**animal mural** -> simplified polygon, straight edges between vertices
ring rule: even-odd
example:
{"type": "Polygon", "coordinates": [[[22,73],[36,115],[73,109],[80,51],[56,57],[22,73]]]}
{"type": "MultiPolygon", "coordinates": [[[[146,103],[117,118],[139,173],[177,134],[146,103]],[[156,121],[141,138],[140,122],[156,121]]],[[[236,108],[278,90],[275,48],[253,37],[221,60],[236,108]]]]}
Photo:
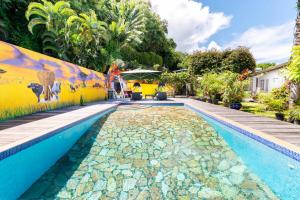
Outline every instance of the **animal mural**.
{"type": "Polygon", "coordinates": [[[36,96],[38,100],[38,104],[40,101],[40,97],[42,93],[44,90],[43,86],[37,83],[30,83],[28,86],[36,96]]]}
{"type": "Polygon", "coordinates": [[[80,104],[80,97],[86,102],[101,100],[105,99],[107,95],[107,90],[105,84],[106,80],[105,76],[101,73],[60,60],[10,44],[0,41],[0,120],[22,115],[51,108],[55,108],[68,105],[80,104]]]}

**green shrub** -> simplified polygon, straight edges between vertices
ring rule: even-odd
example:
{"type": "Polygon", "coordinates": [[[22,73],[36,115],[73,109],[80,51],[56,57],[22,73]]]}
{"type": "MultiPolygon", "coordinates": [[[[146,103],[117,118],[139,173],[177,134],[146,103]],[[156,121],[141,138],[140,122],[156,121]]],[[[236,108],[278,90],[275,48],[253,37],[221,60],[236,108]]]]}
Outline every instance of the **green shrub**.
{"type": "Polygon", "coordinates": [[[279,99],[285,99],[287,101],[289,100],[290,92],[288,84],[283,85],[282,87],[273,89],[271,93],[271,95],[274,97],[272,98],[279,99]]]}
{"type": "Polygon", "coordinates": [[[272,99],[268,101],[267,104],[267,109],[271,111],[275,111],[279,113],[281,113],[285,110],[287,109],[287,105],[285,100],[283,99],[272,99]]]}
{"type": "Polygon", "coordinates": [[[220,74],[214,73],[206,73],[208,74],[204,74],[199,80],[200,87],[199,88],[199,92],[203,94],[205,95],[203,96],[207,96],[211,99],[214,99],[224,91],[224,85],[222,77],[221,78],[220,74]]]}
{"type": "Polygon", "coordinates": [[[186,84],[191,83],[193,82],[192,78],[189,73],[185,72],[176,73],[172,73],[164,72],[161,76],[159,81],[170,85],[175,89],[175,93],[179,92],[180,90],[186,86],[186,84]]]}
{"type": "Polygon", "coordinates": [[[271,102],[272,98],[272,95],[268,93],[261,93],[257,94],[257,101],[262,104],[268,104],[270,100],[271,102]]]}
{"type": "Polygon", "coordinates": [[[289,112],[289,116],[290,120],[294,121],[295,120],[300,120],[300,109],[296,109],[294,110],[293,110],[289,112]]]}
{"type": "Polygon", "coordinates": [[[229,106],[232,103],[238,103],[242,102],[243,99],[245,94],[244,89],[247,81],[243,81],[239,80],[239,74],[230,72],[226,72],[222,74],[221,73],[222,80],[223,78],[224,91],[223,95],[222,95],[225,106],[229,106]]]}

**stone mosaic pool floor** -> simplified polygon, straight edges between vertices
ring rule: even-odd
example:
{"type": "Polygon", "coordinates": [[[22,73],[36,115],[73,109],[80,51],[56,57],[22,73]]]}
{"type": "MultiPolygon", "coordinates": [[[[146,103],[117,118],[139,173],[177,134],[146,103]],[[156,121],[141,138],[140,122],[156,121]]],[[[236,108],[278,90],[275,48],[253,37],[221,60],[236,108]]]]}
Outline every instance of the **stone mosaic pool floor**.
{"type": "Polygon", "coordinates": [[[142,199],[233,199],[237,200],[278,199],[268,187],[254,174],[249,170],[216,132],[204,121],[191,111],[187,110],[183,107],[150,107],[142,109],[131,109],[130,106],[125,106],[97,121],[84,136],[74,145],[72,149],[38,180],[20,199],[142,199]]]}

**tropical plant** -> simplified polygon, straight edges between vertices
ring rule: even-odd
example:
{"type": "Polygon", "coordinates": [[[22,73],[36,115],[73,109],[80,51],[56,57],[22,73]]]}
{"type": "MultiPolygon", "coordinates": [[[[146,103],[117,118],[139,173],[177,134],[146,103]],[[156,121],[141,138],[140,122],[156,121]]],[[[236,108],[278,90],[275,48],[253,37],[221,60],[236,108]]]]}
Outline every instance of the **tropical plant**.
{"type": "Polygon", "coordinates": [[[288,72],[290,80],[291,80],[298,83],[300,82],[300,46],[294,46],[292,50],[292,54],[290,62],[288,66],[288,72]]]}
{"type": "Polygon", "coordinates": [[[178,93],[184,89],[185,89],[186,85],[190,83],[191,83],[191,79],[190,74],[186,72],[174,73],[165,72],[161,75],[160,80],[160,82],[167,84],[173,87],[175,91],[175,93],[178,93]]]}
{"type": "MultiPolygon", "coordinates": [[[[66,23],[67,26],[66,31],[69,43],[69,46],[71,46],[72,52],[75,55],[72,57],[72,61],[77,61],[81,65],[94,69],[97,69],[98,64],[100,68],[106,63],[101,63],[99,59],[105,57],[105,51],[104,47],[107,42],[109,38],[107,31],[107,24],[104,22],[97,19],[96,13],[92,9],[87,13],[82,13],[78,15],[76,14],[69,17],[66,23]]],[[[100,71],[105,71],[102,69],[98,69],[100,71]]]]}
{"type": "Polygon", "coordinates": [[[111,56],[111,60],[122,57],[120,52],[122,47],[126,45],[133,46],[137,45],[141,43],[144,29],[144,17],[142,12],[142,8],[136,1],[132,0],[123,0],[119,1],[115,0],[112,0],[110,5],[111,9],[110,16],[111,20],[108,24],[108,30],[110,37],[110,39],[106,47],[106,51],[107,50],[111,56]]]}
{"type": "Polygon", "coordinates": [[[300,109],[299,108],[297,109],[292,110],[289,112],[289,116],[290,120],[295,121],[296,120],[300,120],[300,109]]]}
{"type": "Polygon", "coordinates": [[[221,96],[224,90],[224,83],[222,78],[219,74],[215,73],[206,73],[208,74],[204,74],[200,79],[199,84],[199,89],[204,95],[209,97],[212,100],[216,99],[217,96],[221,96]]]}
{"type": "Polygon", "coordinates": [[[243,81],[239,79],[240,74],[230,72],[226,72],[221,75],[221,76],[223,80],[224,88],[224,92],[222,96],[224,104],[227,106],[228,106],[233,103],[238,103],[242,102],[243,98],[245,94],[244,89],[247,82],[248,81],[243,80],[243,81]]]}
{"type": "Polygon", "coordinates": [[[285,83],[282,87],[278,88],[274,88],[271,92],[272,98],[277,99],[282,99],[286,101],[286,103],[288,102],[290,95],[290,91],[289,84],[287,83],[285,83]]]}
{"type": "MultiPolygon", "coordinates": [[[[28,29],[33,35],[33,30],[36,26],[41,25],[45,26],[47,32],[52,34],[54,37],[48,37],[44,38],[46,41],[55,40],[50,42],[52,46],[48,47],[44,46],[44,50],[52,50],[60,56],[58,57],[67,59],[66,53],[67,47],[67,41],[65,37],[65,23],[67,19],[71,16],[75,14],[75,11],[71,9],[70,3],[65,1],[59,1],[54,4],[51,2],[46,0],[42,0],[43,4],[42,3],[32,2],[29,5],[25,15],[27,20],[29,21],[28,25],[28,29]]],[[[44,44],[46,43],[44,40],[44,44]]]]}
{"type": "Polygon", "coordinates": [[[286,103],[284,99],[271,99],[271,100],[267,102],[267,110],[275,111],[279,113],[283,113],[283,111],[287,109],[287,107],[286,103]]]}

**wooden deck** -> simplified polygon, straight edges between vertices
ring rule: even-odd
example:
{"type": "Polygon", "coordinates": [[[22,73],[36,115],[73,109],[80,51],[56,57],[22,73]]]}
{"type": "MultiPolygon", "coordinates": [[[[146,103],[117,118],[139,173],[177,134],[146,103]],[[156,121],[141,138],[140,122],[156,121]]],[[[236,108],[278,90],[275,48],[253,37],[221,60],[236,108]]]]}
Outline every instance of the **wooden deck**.
{"type": "Polygon", "coordinates": [[[16,119],[11,119],[4,121],[0,121],[0,130],[2,130],[10,128],[17,126],[35,121],[42,119],[48,118],[53,116],[61,114],[75,110],[82,108],[83,107],[77,106],[72,106],[70,107],[64,108],[56,110],[50,111],[40,112],[32,114],[19,117],[15,118],[16,119]]]}
{"type": "Polygon", "coordinates": [[[188,105],[192,105],[204,111],[207,111],[223,118],[225,118],[250,128],[264,133],[272,136],[289,143],[298,147],[300,147],[300,125],[295,125],[290,123],[277,120],[265,117],[257,116],[253,114],[235,110],[224,107],[203,102],[191,99],[176,99],[177,101],[182,102],[188,105]]]}
{"type": "Polygon", "coordinates": [[[0,131],[0,153],[18,146],[25,143],[36,139],[52,132],[54,132],[68,126],[79,122],[89,117],[99,113],[117,106],[117,104],[110,103],[110,104],[103,103],[99,104],[94,104],[87,106],[82,107],[78,106],[52,111],[25,116],[18,119],[13,120],[9,120],[6,122],[1,122],[5,125],[2,126],[3,130],[0,131]]]}

